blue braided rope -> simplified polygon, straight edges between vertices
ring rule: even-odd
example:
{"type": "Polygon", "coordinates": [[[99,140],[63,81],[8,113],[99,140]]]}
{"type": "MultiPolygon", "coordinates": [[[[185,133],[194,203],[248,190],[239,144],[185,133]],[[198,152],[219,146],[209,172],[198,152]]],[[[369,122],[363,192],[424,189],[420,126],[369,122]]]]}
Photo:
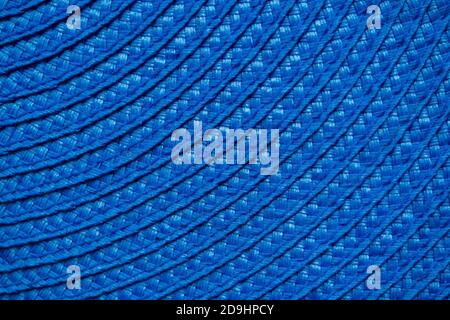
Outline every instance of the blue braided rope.
{"type": "Polygon", "coordinates": [[[79,0],[83,22],[80,30],[69,30],[66,25],[68,1],[5,1],[0,14],[0,246],[0,299],[449,299],[449,215],[450,187],[449,28],[450,4],[444,0],[378,1],[382,12],[381,30],[366,29],[368,0],[245,0],[227,1],[79,0]],[[174,144],[169,137],[176,128],[192,126],[194,120],[202,121],[204,128],[271,128],[280,130],[280,169],[275,176],[261,176],[259,165],[173,165],[170,156],[174,144]],[[382,271],[380,291],[366,288],[366,267],[379,264],[382,271]],[[80,265],[82,289],[70,291],[66,286],[68,265],[80,265]]]}

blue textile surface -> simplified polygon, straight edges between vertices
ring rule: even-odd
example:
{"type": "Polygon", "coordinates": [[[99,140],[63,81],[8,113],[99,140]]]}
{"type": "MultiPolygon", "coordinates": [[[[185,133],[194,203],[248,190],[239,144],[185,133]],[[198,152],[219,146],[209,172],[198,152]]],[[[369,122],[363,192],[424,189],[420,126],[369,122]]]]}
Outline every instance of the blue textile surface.
{"type": "Polygon", "coordinates": [[[151,0],[0,0],[0,299],[448,299],[450,294],[450,173],[449,0],[151,0]],[[204,128],[280,129],[279,171],[273,175],[260,175],[260,166],[245,164],[205,165],[175,165],[171,159],[173,130],[192,127],[195,121],[201,121],[204,128]],[[80,29],[67,27],[69,4],[81,7],[80,29]],[[369,5],[378,5],[381,11],[381,28],[368,29],[369,5]],[[68,266],[79,266],[81,289],[68,288],[68,266]],[[374,289],[367,286],[368,266],[380,267],[380,287],[374,289]]]}

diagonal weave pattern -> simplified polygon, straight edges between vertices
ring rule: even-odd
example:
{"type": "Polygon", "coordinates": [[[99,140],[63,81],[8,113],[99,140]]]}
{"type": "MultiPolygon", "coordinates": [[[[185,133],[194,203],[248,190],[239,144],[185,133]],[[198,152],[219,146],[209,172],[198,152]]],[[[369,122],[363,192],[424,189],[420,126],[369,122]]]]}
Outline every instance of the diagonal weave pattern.
{"type": "Polygon", "coordinates": [[[446,0],[353,0],[78,0],[78,4],[68,0],[0,0],[0,299],[450,299],[450,75],[450,3],[446,0]],[[277,175],[261,176],[257,165],[176,165],[171,162],[172,132],[180,127],[192,127],[194,120],[202,121],[204,128],[263,128],[280,130],[280,167],[277,175]],[[382,10],[382,26],[377,30],[367,29],[367,7],[376,3],[382,10]],[[381,290],[367,289],[367,266],[378,265],[382,270],[381,290]],[[80,266],[82,290],[69,290],[66,286],[68,265],[80,266]],[[81,30],[71,30],[65,25],[71,3],[81,7],[81,30]]]}

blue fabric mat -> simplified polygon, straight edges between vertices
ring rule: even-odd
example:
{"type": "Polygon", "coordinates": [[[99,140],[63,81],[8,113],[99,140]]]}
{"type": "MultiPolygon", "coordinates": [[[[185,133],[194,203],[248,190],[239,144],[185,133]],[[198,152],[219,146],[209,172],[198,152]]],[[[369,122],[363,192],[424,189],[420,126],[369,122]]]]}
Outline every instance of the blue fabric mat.
{"type": "Polygon", "coordinates": [[[450,294],[450,148],[450,62],[449,29],[450,3],[446,0],[249,0],[76,0],[0,0],[0,299],[448,299],[450,294]],[[174,164],[170,157],[175,144],[170,135],[180,127],[191,131],[198,120],[205,129],[278,129],[280,134],[279,169],[274,175],[261,175],[259,164],[174,164]],[[380,6],[380,28],[368,29],[369,5],[380,6]],[[70,28],[68,5],[80,6],[81,28],[70,28]],[[380,287],[370,288],[367,269],[371,266],[379,267],[380,287]],[[70,265],[80,268],[79,288],[72,288],[70,265]]]}

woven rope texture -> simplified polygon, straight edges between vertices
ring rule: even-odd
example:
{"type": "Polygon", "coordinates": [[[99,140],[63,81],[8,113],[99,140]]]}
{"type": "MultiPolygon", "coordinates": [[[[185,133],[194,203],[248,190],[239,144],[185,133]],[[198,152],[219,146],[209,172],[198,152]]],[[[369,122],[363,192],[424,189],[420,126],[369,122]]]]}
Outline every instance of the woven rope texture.
{"type": "Polygon", "coordinates": [[[81,0],[0,0],[0,299],[450,299],[450,79],[449,0],[81,0]],[[171,159],[173,131],[192,127],[199,120],[204,128],[279,129],[279,170],[275,175],[260,175],[261,166],[246,164],[175,164],[171,159]],[[69,5],[81,7],[81,28],[68,28],[69,5]],[[68,266],[79,266],[81,289],[68,288],[68,266]],[[368,6],[377,5],[381,11],[379,28],[368,28],[368,6]],[[379,288],[368,287],[368,266],[379,266],[381,277],[379,288]]]}

